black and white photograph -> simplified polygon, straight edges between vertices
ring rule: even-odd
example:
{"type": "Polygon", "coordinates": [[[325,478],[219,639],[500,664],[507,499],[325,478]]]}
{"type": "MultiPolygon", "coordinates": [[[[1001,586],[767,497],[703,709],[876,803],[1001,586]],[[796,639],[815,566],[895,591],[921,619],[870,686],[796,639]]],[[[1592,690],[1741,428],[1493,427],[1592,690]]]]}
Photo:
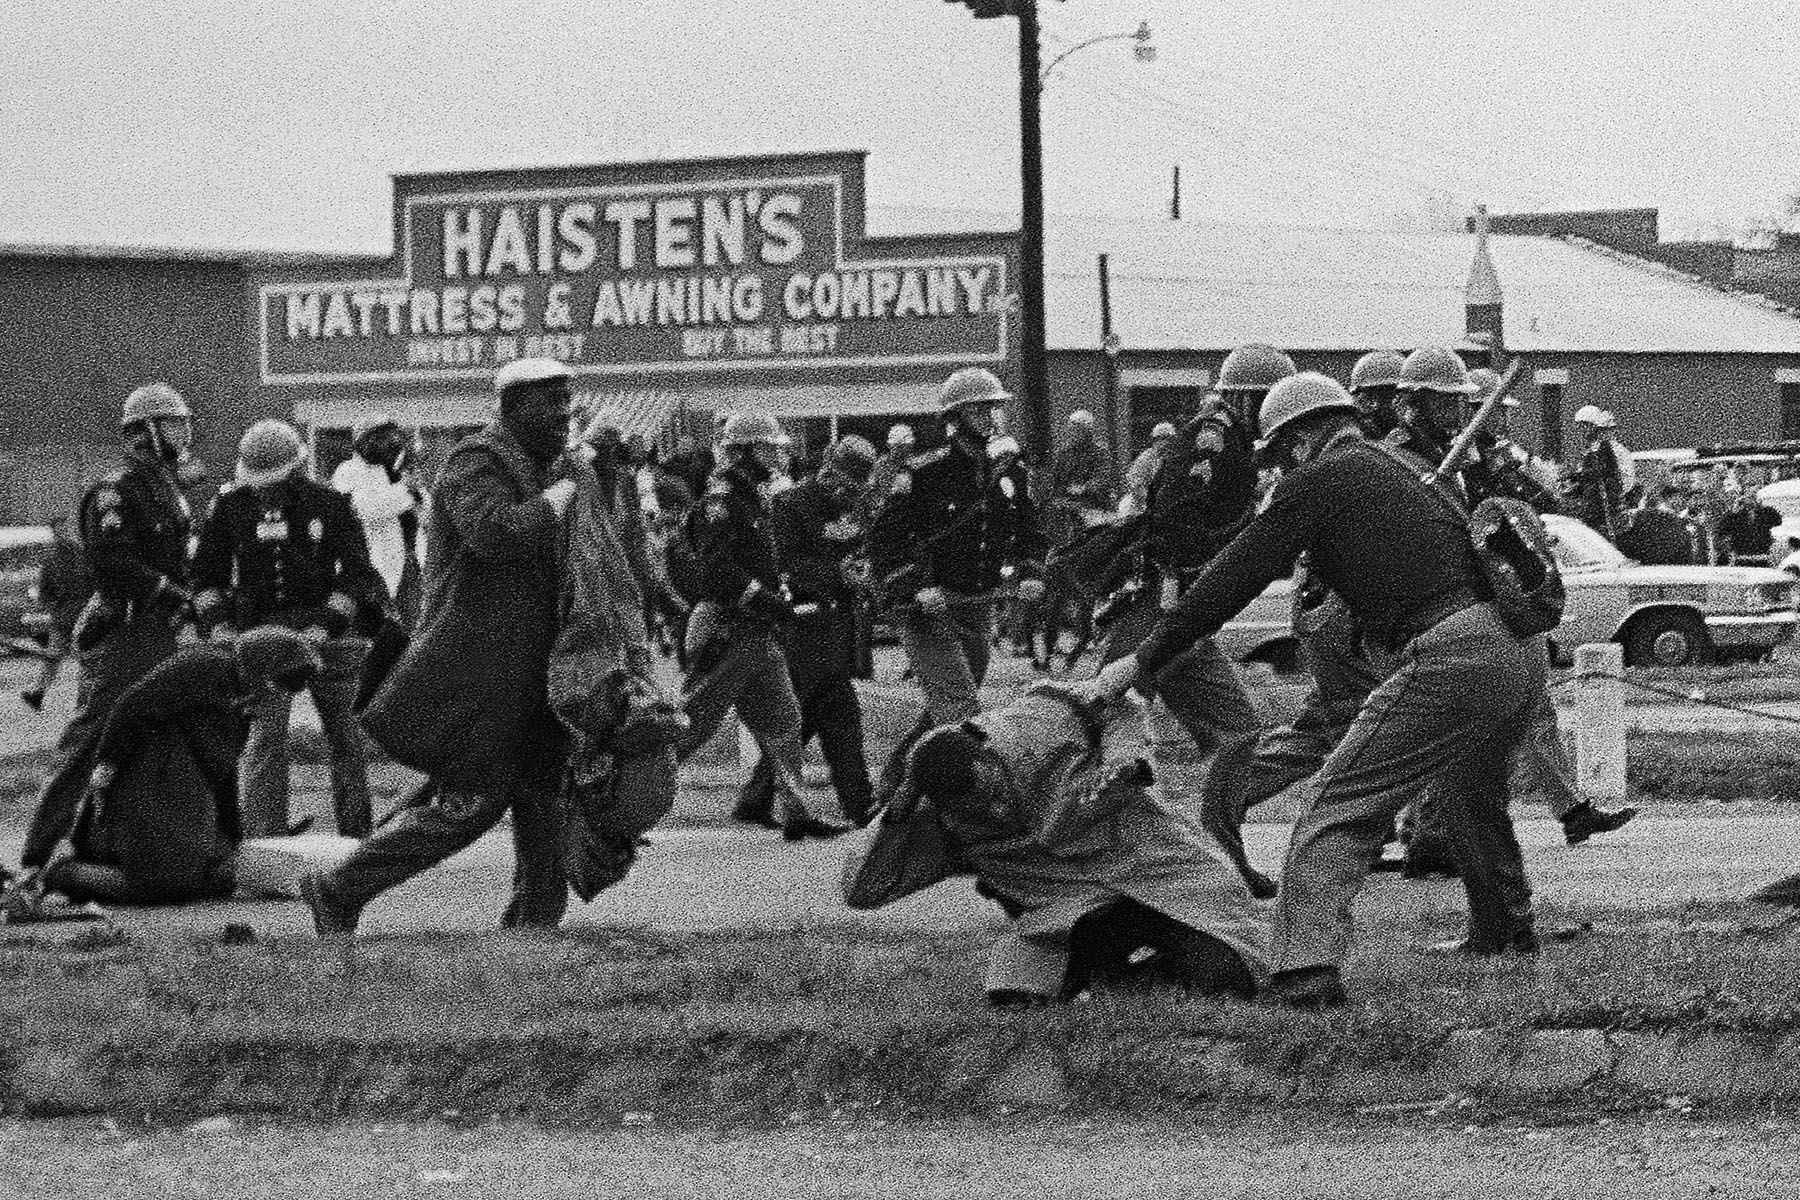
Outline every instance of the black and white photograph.
{"type": "Polygon", "coordinates": [[[1790,0],[1186,3],[1179,0],[377,0],[75,0],[0,14],[0,1186],[16,1198],[987,1200],[1674,1200],[1800,1197],[1800,13],[1790,0]]]}

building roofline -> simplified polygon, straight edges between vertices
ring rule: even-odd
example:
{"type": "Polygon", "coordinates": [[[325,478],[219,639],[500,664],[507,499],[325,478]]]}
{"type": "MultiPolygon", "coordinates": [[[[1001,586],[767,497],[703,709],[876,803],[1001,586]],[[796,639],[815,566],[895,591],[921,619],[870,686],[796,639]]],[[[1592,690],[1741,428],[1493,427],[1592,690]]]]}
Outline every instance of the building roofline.
{"type": "Polygon", "coordinates": [[[280,251],[233,248],[180,247],[67,243],[0,243],[0,257],[84,259],[236,264],[251,266],[303,265],[318,262],[338,262],[362,260],[385,261],[390,255],[371,252],[280,251]]]}
{"type": "Polygon", "coordinates": [[[1800,320],[1800,310],[1780,303],[1762,293],[1726,286],[1679,269],[1661,261],[1644,257],[1574,235],[1559,235],[1553,239],[1597,254],[1634,269],[1698,288],[1702,288],[1733,300],[1749,308],[1756,308],[1800,320]]]}

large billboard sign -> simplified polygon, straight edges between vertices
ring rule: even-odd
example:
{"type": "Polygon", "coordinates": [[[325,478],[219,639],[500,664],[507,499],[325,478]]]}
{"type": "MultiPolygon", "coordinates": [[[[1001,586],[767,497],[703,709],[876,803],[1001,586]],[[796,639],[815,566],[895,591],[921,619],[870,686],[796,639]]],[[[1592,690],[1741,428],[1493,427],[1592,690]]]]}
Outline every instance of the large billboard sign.
{"type": "Polygon", "coordinates": [[[969,254],[966,237],[944,254],[935,246],[866,241],[862,235],[861,156],[839,155],[533,172],[401,177],[396,184],[396,256],[388,278],[264,279],[258,286],[262,379],[265,384],[339,384],[485,378],[511,358],[547,356],[566,360],[582,375],[704,374],[710,372],[811,372],[821,367],[921,366],[1003,361],[1007,357],[1010,290],[1004,246],[969,254]]]}

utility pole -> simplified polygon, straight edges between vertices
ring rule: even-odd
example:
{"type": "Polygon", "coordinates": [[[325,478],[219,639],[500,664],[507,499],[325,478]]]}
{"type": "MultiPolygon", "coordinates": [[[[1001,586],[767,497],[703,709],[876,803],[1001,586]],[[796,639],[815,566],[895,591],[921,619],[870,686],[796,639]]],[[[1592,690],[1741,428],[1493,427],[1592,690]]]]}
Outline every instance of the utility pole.
{"type": "Polygon", "coordinates": [[[1105,359],[1104,417],[1106,422],[1108,459],[1115,479],[1120,477],[1123,444],[1119,423],[1119,355],[1123,342],[1113,330],[1110,288],[1109,255],[1101,252],[1098,256],[1098,274],[1101,326],[1101,344],[1105,359]]]}
{"type": "Polygon", "coordinates": [[[1021,386],[1030,456],[1036,461],[1044,461],[1051,451],[1051,426],[1047,391],[1042,136],[1038,0],[1016,0],[1019,34],[1019,74],[1021,146],[1021,264],[1019,293],[1021,304],[1021,386]]]}
{"type": "Polygon", "coordinates": [[[1173,165],[1170,219],[1178,222],[1181,218],[1181,172],[1179,163],[1173,165]]]}

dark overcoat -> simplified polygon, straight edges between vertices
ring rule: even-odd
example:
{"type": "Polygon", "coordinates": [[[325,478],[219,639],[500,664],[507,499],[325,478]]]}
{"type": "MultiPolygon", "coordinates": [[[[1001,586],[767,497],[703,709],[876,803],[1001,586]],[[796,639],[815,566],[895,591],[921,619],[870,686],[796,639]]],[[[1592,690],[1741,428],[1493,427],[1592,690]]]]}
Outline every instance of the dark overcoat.
{"type": "Polygon", "coordinates": [[[557,516],[541,493],[553,480],[554,468],[535,463],[498,421],[456,445],[433,488],[424,611],[410,646],[364,712],[365,730],[397,762],[427,774],[442,787],[498,795],[518,783],[541,791],[555,788],[567,758],[569,740],[547,703],[547,668],[558,630],[557,516]]]}
{"type": "Polygon", "coordinates": [[[117,866],[148,901],[184,901],[230,891],[223,868],[239,842],[237,763],[247,736],[246,684],[231,649],[206,643],[183,648],[124,693],[110,717],[98,745],[96,759],[117,765],[118,774],[101,805],[86,807],[72,839],[82,860],[117,866]]]}

